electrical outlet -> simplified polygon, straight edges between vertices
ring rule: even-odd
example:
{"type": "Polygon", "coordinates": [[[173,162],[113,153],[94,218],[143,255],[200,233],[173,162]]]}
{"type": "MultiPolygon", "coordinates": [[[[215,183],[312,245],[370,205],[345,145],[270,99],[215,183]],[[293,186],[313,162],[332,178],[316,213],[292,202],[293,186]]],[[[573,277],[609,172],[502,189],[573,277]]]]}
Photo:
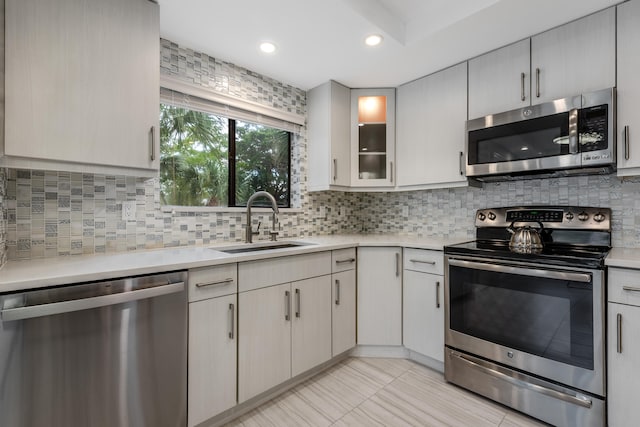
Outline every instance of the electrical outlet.
{"type": "Polygon", "coordinates": [[[122,204],[122,220],[127,221],[131,221],[136,219],[136,202],[134,201],[124,201],[122,204]]]}
{"type": "Polygon", "coordinates": [[[319,218],[323,218],[322,219],[326,218],[326,210],[325,206],[320,206],[319,209],[319,218]]]}
{"type": "Polygon", "coordinates": [[[404,217],[408,217],[409,215],[409,207],[405,205],[405,206],[402,207],[402,216],[404,217]]]}

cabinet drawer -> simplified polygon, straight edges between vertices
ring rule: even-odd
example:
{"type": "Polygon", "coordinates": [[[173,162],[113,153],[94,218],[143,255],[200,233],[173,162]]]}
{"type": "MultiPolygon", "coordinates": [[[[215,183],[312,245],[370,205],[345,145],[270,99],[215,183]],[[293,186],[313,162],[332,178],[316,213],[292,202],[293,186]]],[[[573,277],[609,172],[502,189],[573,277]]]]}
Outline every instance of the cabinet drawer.
{"type": "Polygon", "coordinates": [[[237,292],[238,287],[237,274],[237,263],[212,267],[208,267],[189,270],[188,289],[189,302],[227,295],[237,292]]]}
{"type": "Polygon", "coordinates": [[[608,300],[611,302],[640,306],[640,270],[610,268],[608,271],[608,300]]]}
{"type": "Polygon", "coordinates": [[[348,248],[346,249],[336,250],[332,251],[332,273],[344,271],[356,269],[356,248],[348,248]]]}
{"type": "Polygon", "coordinates": [[[331,251],[324,252],[289,256],[255,261],[243,262],[238,265],[239,292],[243,292],[251,290],[323,275],[331,274],[331,251]]]}
{"type": "Polygon", "coordinates": [[[443,265],[444,260],[442,251],[438,251],[419,249],[405,248],[403,257],[404,261],[403,268],[407,270],[436,274],[440,275],[444,274],[443,265]]]}

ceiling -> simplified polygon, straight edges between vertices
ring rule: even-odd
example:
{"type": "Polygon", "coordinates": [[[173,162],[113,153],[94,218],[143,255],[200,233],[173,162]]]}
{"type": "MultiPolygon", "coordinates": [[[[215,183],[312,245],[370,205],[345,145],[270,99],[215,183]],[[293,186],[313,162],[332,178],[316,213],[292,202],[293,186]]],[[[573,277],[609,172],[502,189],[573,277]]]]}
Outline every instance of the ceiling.
{"type": "Polygon", "coordinates": [[[309,0],[159,0],[161,36],[179,44],[246,68],[299,88],[306,90],[332,79],[351,87],[394,87],[478,55],[620,2],[618,0],[309,0]],[[380,46],[370,48],[364,44],[365,35],[378,33],[385,38],[380,46]],[[257,47],[264,40],[273,41],[279,49],[273,54],[262,54],[257,47]]]}

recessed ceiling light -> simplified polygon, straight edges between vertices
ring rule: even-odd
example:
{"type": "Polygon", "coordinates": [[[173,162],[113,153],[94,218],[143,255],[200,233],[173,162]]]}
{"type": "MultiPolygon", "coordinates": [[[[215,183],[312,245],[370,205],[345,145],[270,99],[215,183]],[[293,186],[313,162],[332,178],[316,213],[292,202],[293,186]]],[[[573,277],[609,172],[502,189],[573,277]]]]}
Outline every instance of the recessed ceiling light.
{"type": "Polygon", "coordinates": [[[275,44],[271,42],[266,41],[260,43],[260,49],[262,52],[270,54],[275,52],[277,49],[275,44]]]}
{"type": "Polygon", "coordinates": [[[369,46],[376,46],[378,45],[382,42],[383,38],[381,35],[375,34],[374,34],[367,36],[365,39],[365,43],[369,46]]]}

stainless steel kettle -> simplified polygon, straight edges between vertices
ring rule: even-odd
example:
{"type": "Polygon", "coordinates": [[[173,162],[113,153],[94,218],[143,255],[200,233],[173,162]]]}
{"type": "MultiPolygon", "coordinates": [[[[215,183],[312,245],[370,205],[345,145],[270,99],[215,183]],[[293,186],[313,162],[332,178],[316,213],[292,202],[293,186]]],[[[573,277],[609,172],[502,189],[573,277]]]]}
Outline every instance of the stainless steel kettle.
{"type": "Polygon", "coordinates": [[[510,250],[517,253],[538,253],[542,251],[543,247],[542,235],[543,229],[543,223],[535,221],[539,224],[539,228],[528,226],[514,228],[514,224],[520,221],[513,221],[507,229],[511,234],[509,245],[510,250]]]}

